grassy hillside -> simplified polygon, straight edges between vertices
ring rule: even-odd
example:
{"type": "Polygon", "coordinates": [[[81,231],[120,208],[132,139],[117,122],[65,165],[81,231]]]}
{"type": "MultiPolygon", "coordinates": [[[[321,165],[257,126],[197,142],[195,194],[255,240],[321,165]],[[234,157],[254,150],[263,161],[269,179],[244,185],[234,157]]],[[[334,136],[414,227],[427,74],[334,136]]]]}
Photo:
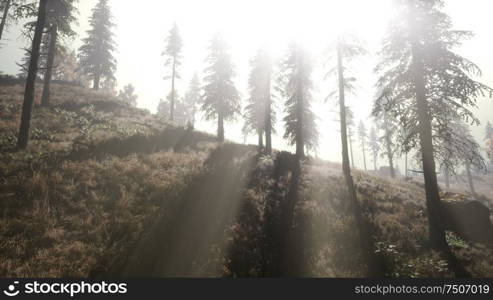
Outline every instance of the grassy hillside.
{"type": "MultiPolygon", "coordinates": [[[[14,151],[22,97],[22,86],[9,86],[0,88],[0,277],[165,276],[228,276],[235,277],[282,276],[287,269],[296,270],[296,275],[315,277],[357,277],[366,276],[354,223],[348,212],[346,191],[339,165],[313,159],[303,162],[299,175],[289,153],[279,152],[272,156],[259,156],[255,147],[230,144],[216,144],[210,135],[174,127],[145,111],[129,107],[106,95],[75,87],[55,86],[52,107],[46,108],[36,107],[32,124],[32,141],[27,151],[14,151]],[[288,217],[291,203],[296,203],[292,218],[288,217]]],[[[359,197],[382,259],[382,268],[388,277],[446,277],[452,275],[445,262],[428,247],[423,188],[416,184],[388,180],[358,172],[355,176],[359,197]]],[[[461,261],[476,276],[493,276],[493,255],[490,246],[466,242],[449,232],[449,243],[461,261]]]]}

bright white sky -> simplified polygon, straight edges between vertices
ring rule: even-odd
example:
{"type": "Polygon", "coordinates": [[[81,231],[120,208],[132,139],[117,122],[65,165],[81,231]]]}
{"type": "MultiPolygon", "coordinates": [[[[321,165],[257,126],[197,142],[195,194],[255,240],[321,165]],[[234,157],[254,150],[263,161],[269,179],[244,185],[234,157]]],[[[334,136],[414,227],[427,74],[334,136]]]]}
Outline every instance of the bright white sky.
{"type": "MultiPolygon", "coordinates": [[[[324,63],[322,53],[339,30],[351,30],[362,37],[371,55],[356,62],[355,74],[359,81],[358,95],[349,99],[356,116],[356,124],[362,119],[370,128],[371,122],[369,117],[374,93],[373,87],[375,80],[372,70],[377,60],[375,56],[392,10],[389,0],[370,1],[366,0],[188,0],[119,0],[111,2],[116,25],[115,38],[119,47],[116,55],[118,62],[117,80],[120,87],[129,83],[135,84],[139,100],[139,107],[146,108],[154,112],[161,98],[165,98],[170,89],[170,84],[164,81],[164,59],[161,55],[167,33],[174,22],[178,23],[184,42],[184,62],[181,80],[178,84],[179,93],[183,95],[194,72],[202,73],[209,40],[215,32],[221,31],[229,41],[237,72],[236,84],[245,99],[250,59],[261,45],[268,45],[275,56],[282,56],[289,41],[298,39],[314,55],[317,68],[313,78],[316,84],[314,108],[319,118],[320,141],[319,156],[332,161],[340,161],[339,125],[336,121],[336,103],[323,101],[335,83],[323,81],[324,63]]],[[[478,64],[483,69],[484,75],[481,81],[493,87],[493,40],[492,36],[493,20],[490,15],[493,10],[493,0],[448,0],[446,10],[451,16],[457,29],[473,30],[476,34],[474,39],[465,43],[458,51],[478,64]]],[[[20,60],[26,41],[18,38],[19,27],[10,29],[6,37],[10,42],[0,50],[0,72],[17,74],[15,62],[20,60]]],[[[78,31],[81,37],[73,42],[73,48],[78,48],[88,26],[88,18],[97,0],[80,0],[80,14],[78,31]]],[[[493,100],[481,100],[478,114],[483,123],[489,120],[493,121],[493,100]]],[[[226,127],[226,138],[243,143],[241,131],[242,122],[237,122],[226,127]]],[[[282,122],[278,122],[278,136],[274,140],[274,148],[292,150],[281,138],[283,133],[282,122]]],[[[198,129],[215,133],[215,123],[202,120],[198,125],[198,129]]],[[[356,147],[355,158],[357,166],[363,167],[362,157],[356,147]]],[[[482,127],[473,129],[478,139],[482,141],[484,131],[482,127]]],[[[251,137],[248,142],[255,143],[256,137],[251,137]]],[[[282,120],[282,111],[277,119],[282,120]]]]}

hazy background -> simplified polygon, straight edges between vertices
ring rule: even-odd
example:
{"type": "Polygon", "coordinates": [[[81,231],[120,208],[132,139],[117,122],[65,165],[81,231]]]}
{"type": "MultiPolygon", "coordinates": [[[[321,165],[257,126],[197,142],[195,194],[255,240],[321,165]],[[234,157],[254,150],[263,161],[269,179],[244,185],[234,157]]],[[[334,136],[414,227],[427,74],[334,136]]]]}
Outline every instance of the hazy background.
{"type": "MultiPolygon", "coordinates": [[[[129,83],[133,84],[139,97],[138,106],[155,112],[160,99],[166,97],[170,90],[170,83],[163,80],[165,72],[164,59],[161,55],[168,32],[174,22],[178,24],[184,43],[182,77],[178,84],[178,93],[183,96],[194,71],[201,77],[209,41],[214,33],[221,31],[229,41],[237,72],[236,83],[243,97],[247,97],[247,81],[249,70],[249,61],[260,46],[267,45],[275,56],[279,58],[284,54],[288,41],[300,40],[314,56],[316,69],[313,78],[315,82],[314,108],[319,118],[320,144],[318,156],[333,161],[340,161],[340,141],[335,99],[324,103],[326,96],[334,87],[334,82],[323,81],[323,74],[329,67],[324,67],[323,52],[339,30],[350,30],[360,35],[371,54],[355,63],[355,74],[358,79],[359,90],[357,95],[348,99],[355,114],[356,126],[361,119],[366,123],[369,131],[371,125],[370,112],[375,92],[373,86],[376,79],[372,71],[377,61],[376,54],[393,9],[389,1],[347,0],[262,0],[237,1],[225,0],[179,0],[171,1],[151,0],[129,1],[111,1],[116,28],[114,36],[119,48],[116,54],[118,62],[117,80],[119,88],[129,83]]],[[[485,75],[479,80],[493,87],[493,20],[491,16],[493,0],[447,0],[446,8],[457,29],[472,30],[477,35],[457,51],[478,64],[485,75]]],[[[19,37],[20,25],[11,27],[5,37],[9,41],[0,51],[0,71],[7,74],[17,74],[18,68],[14,62],[21,60],[27,41],[19,37]]],[[[81,0],[79,4],[80,14],[77,30],[79,37],[71,43],[73,49],[77,49],[88,28],[88,19],[97,0],[81,0]]],[[[477,140],[483,145],[484,124],[488,120],[493,121],[493,99],[482,99],[477,114],[483,123],[481,127],[472,128],[477,140]]],[[[275,148],[291,150],[281,138],[284,133],[282,126],[282,101],[278,102],[278,133],[273,142],[275,148]]],[[[241,129],[243,122],[239,121],[226,127],[226,138],[243,143],[241,129]]],[[[216,129],[215,123],[202,120],[196,125],[197,129],[215,133],[216,129]]],[[[363,160],[356,142],[355,147],[356,166],[363,167],[363,160]]],[[[257,137],[250,137],[248,142],[255,143],[257,137]]],[[[369,169],[372,165],[368,156],[369,169]]],[[[383,159],[379,165],[386,165],[383,159]]],[[[401,161],[400,170],[404,169],[401,161]]]]}

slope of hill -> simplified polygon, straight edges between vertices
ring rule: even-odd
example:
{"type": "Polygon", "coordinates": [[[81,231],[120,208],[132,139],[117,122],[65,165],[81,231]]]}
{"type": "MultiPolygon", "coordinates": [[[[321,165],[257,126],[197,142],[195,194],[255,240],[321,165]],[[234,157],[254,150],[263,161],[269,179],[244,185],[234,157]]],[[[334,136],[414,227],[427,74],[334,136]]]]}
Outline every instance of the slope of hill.
{"type": "MultiPolygon", "coordinates": [[[[358,277],[365,276],[365,264],[358,250],[358,239],[353,221],[348,212],[345,188],[339,165],[312,159],[305,160],[298,173],[292,154],[280,152],[272,156],[260,156],[254,146],[219,144],[209,135],[172,126],[145,111],[129,107],[106,95],[75,87],[55,86],[53,106],[46,108],[36,107],[32,127],[32,141],[27,151],[14,152],[23,88],[19,85],[0,88],[0,277],[81,277],[112,276],[255,277],[259,276],[358,277]]],[[[452,275],[445,262],[427,246],[427,229],[423,189],[416,184],[388,180],[357,172],[355,176],[359,197],[382,259],[381,268],[388,277],[447,277],[452,275]]],[[[461,261],[476,276],[493,276],[493,254],[490,246],[466,242],[449,232],[449,243],[461,261]]]]}

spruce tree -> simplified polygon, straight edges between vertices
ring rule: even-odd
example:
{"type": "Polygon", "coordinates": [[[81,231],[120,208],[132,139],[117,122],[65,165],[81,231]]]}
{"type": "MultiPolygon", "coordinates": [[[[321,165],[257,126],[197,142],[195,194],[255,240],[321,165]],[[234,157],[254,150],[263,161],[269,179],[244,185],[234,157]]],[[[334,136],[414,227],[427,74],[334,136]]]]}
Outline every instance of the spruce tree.
{"type": "Polygon", "coordinates": [[[114,74],[116,71],[116,61],[113,55],[116,46],[113,40],[113,35],[112,30],[115,25],[112,20],[111,10],[109,6],[109,0],[100,0],[92,11],[89,23],[91,28],[87,32],[87,37],[83,40],[83,44],[79,49],[79,56],[80,66],[82,74],[89,76],[93,81],[93,89],[98,91],[103,80],[114,79],[114,74]]]}
{"type": "Polygon", "coordinates": [[[360,241],[361,251],[367,264],[368,275],[374,277],[378,277],[382,275],[382,270],[375,252],[373,239],[364,219],[363,212],[357,198],[356,188],[351,174],[351,170],[348,147],[348,122],[351,118],[351,115],[348,116],[348,107],[346,104],[346,95],[354,91],[354,86],[355,78],[350,75],[350,64],[354,59],[367,53],[367,51],[361,46],[361,42],[354,36],[350,35],[339,36],[335,42],[329,49],[331,56],[329,61],[334,67],[328,71],[326,78],[334,78],[339,86],[334,94],[338,95],[341,133],[342,157],[342,169],[348,190],[349,202],[349,206],[355,219],[360,241]]]}
{"type": "Polygon", "coordinates": [[[229,53],[229,47],[221,34],[216,34],[211,41],[209,48],[209,54],[206,59],[207,67],[204,72],[205,73],[203,91],[203,99],[201,108],[204,113],[207,120],[217,120],[217,137],[220,142],[224,142],[225,135],[224,125],[225,121],[233,120],[241,111],[240,96],[233,81],[235,74],[234,68],[231,57],[229,53]]]}
{"type": "Polygon", "coordinates": [[[280,67],[280,76],[278,80],[280,93],[285,100],[285,116],[284,120],[285,126],[285,133],[284,137],[292,145],[296,145],[296,156],[302,159],[305,155],[305,149],[315,149],[318,142],[318,134],[315,115],[311,108],[313,84],[312,77],[313,67],[311,59],[306,51],[301,44],[295,43],[289,45],[288,51],[280,67]]]}
{"type": "Polygon", "coordinates": [[[0,14],[1,18],[0,25],[0,41],[2,40],[3,34],[8,26],[17,23],[21,19],[25,18],[36,17],[37,11],[37,1],[17,0],[0,0],[0,14]]]}
{"type": "Polygon", "coordinates": [[[72,25],[76,20],[75,14],[78,12],[74,5],[78,0],[50,0],[48,4],[47,11],[46,35],[48,36],[48,47],[43,90],[41,101],[41,106],[48,106],[50,101],[50,87],[52,78],[54,71],[54,65],[56,56],[59,49],[59,39],[62,38],[72,37],[76,34],[72,28],[72,25]]]}
{"type": "Polygon", "coordinates": [[[470,275],[458,261],[449,248],[445,235],[445,228],[441,221],[443,212],[437,180],[435,157],[436,146],[440,141],[440,127],[450,119],[478,121],[468,107],[474,107],[477,99],[490,89],[470,77],[480,74],[479,67],[452,51],[463,39],[473,36],[470,32],[452,30],[452,21],[442,10],[445,1],[439,0],[400,0],[396,7],[399,13],[392,22],[381,53],[381,62],[376,70],[382,75],[377,85],[383,90],[375,105],[375,112],[386,111],[399,121],[400,130],[395,133],[405,132],[406,136],[399,139],[402,147],[416,146],[420,152],[424,175],[429,228],[429,237],[431,245],[442,253],[457,277],[470,275]]]}
{"type": "Polygon", "coordinates": [[[23,105],[22,107],[21,120],[17,144],[17,146],[20,150],[27,148],[29,139],[30,124],[34,101],[35,93],[35,83],[37,75],[39,54],[43,31],[45,26],[46,16],[47,0],[40,0],[37,12],[37,20],[31,47],[31,55],[29,67],[26,81],[23,105]]]}
{"type": "Polygon", "coordinates": [[[245,122],[244,132],[247,133],[253,132],[257,134],[259,138],[259,147],[263,149],[263,136],[265,136],[266,153],[270,154],[272,151],[272,137],[273,125],[275,122],[275,113],[272,107],[272,74],[273,70],[272,61],[269,55],[264,49],[260,49],[255,57],[251,61],[251,70],[249,80],[249,96],[244,114],[245,122]]]}
{"type": "Polygon", "coordinates": [[[183,43],[179,31],[177,24],[175,23],[170,31],[168,36],[166,40],[166,46],[165,51],[161,54],[166,57],[165,67],[169,68],[169,73],[164,79],[171,79],[170,106],[170,120],[174,122],[175,113],[175,109],[176,93],[175,84],[177,79],[180,79],[179,69],[182,63],[182,51],[183,43]]]}

